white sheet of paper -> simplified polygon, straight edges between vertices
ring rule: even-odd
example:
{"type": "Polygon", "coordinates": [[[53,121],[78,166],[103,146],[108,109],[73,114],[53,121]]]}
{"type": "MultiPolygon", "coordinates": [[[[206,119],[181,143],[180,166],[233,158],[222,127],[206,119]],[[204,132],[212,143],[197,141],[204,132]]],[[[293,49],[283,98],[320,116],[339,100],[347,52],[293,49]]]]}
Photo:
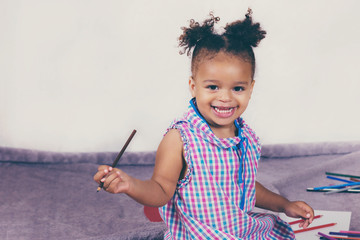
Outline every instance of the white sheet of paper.
{"type": "MultiPolygon", "coordinates": [[[[349,230],[351,217],[351,212],[339,211],[331,211],[319,210],[315,210],[315,215],[322,215],[322,217],[315,219],[309,227],[313,227],[325,224],[332,223],[336,223],[336,225],[329,227],[318,229],[302,232],[296,234],[296,240],[318,240],[319,238],[318,232],[323,232],[321,233],[327,234],[331,231],[336,232],[349,230]]],[[[286,215],[281,213],[279,216],[284,220],[288,222],[296,221],[297,219],[287,217],[286,215]]],[[[294,231],[300,229],[298,226],[299,224],[290,225],[294,231]]]]}

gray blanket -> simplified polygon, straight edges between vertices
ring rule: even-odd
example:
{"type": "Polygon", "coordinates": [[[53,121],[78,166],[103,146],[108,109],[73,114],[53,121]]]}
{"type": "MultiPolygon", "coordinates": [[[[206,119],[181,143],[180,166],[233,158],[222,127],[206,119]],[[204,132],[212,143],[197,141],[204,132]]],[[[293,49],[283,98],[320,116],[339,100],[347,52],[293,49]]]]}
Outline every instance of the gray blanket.
{"type": "MultiPolygon", "coordinates": [[[[143,212],[143,207],[125,195],[96,192],[97,185],[92,178],[99,164],[111,164],[117,153],[61,153],[0,147],[0,175],[2,182],[0,186],[0,239],[12,240],[31,239],[99,239],[103,240],[122,239],[161,239],[166,228],[163,222],[153,223],[146,218],[143,212]]],[[[330,182],[325,177],[325,171],[341,172],[360,176],[360,143],[342,143],[291,144],[283,145],[264,145],[262,153],[262,158],[259,169],[258,180],[268,188],[283,195],[291,200],[305,200],[316,209],[352,211],[351,230],[360,230],[360,194],[341,193],[330,195],[313,192],[306,192],[306,188],[325,185],[330,182]]],[[[118,166],[128,173],[141,179],[151,178],[154,162],[155,152],[136,152],[124,154],[118,166]]]]}

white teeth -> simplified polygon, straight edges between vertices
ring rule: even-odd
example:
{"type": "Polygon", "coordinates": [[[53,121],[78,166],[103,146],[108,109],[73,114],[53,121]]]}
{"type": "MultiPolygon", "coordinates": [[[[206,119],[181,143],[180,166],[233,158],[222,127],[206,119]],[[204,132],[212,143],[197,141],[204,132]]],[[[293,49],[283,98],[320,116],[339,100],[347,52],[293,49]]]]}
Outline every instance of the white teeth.
{"type": "Polygon", "coordinates": [[[226,114],[231,112],[233,108],[230,108],[226,110],[220,110],[219,108],[215,107],[214,108],[216,111],[217,112],[221,114],[226,114]]]}

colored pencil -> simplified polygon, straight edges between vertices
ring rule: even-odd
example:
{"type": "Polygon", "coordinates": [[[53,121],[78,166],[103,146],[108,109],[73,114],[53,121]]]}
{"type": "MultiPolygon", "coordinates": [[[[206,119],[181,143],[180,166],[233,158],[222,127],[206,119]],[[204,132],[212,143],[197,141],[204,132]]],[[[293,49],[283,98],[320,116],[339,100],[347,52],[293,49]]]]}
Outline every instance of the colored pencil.
{"type": "Polygon", "coordinates": [[[328,224],[320,225],[312,227],[305,228],[303,229],[296,230],[294,231],[295,235],[297,233],[305,232],[306,231],[310,231],[322,228],[330,227],[336,225],[336,223],[330,223],[328,224]]]}
{"type": "MultiPolygon", "coordinates": [[[[326,192],[336,190],[339,188],[328,188],[316,190],[313,189],[315,188],[307,188],[306,190],[310,192],[326,192]]],[[[346,189],[347,190],[343,192],[347,193],[360,193],[360,189],[346,189]]]]}
{"type": "Polygon", "coordinates": [[[353,175],[343,174],[335,173],[327,172],[324,174],[328,175],[339,176],[343,177],[356,178],[360,179],[360,176],[353,175]]]}
{"type": "MultiPolygon", "coordinates": [[[[360,240],[360,238],[354,237],[347,237],[339,236],[341,237],[337,236],[330,236],[336,239],[337,240],[349,240],[347,239],[352,240],[360,240]]],[[[328,238],[322,237],[319,238],[322,239],[326,239],[328,238]]]]}
{"type": "Polygon", "coordinates": [[[349,180],[344,179],[331,176],[327,176],[327,178],[334,180],[342,181],[344,182],[351,183],[355,181],[349,180]]]}
{"type": "Polygon", "coordinates": [[[337,232],[330,232],[328,233],[332,235],[347,236],[352,237],[356,237],[360,238],[360,234],[352,233],[337,232]]]}
{"type": "Polygon", "coordinates": [[[318,234],[326,239],[331,240],[337,240],[337,239],[332,237],[320,232],[318,232],[318,234]]]}
{"type": "MultiPolygon", "coordinates": [[[[292,225],[306,221],[303,219],[299,219],[301,220],[297,220],[290,222],[289,221],[289,225],[292,225]]],[[[316,215],[316,217],[315,215],[313,219],[316,219],[321,217],[324,215],[316,215]]]]}
{"type": "Polygon", "coordinates": [[[326,194],[330,194],[337,193],[347,191],[351,189],[359,188],[360,186],[349,186],[351,187],[340,188],[342,189],[337,189],[323,193],[325,194],[328,195],[326,194]]]}
{"type": "Polygon", "coordinates": [[[349,233],[360,234],[360,231],[346,231],[342,230],[339,232],[344,233],[349,233]]]}
{"type": "Polygon", "coordinates": [[[350,186],[359,185],[360,187],[360,182],[351,182],[353,183],[349,183],[337,185],[325,186],[319,187],[315,187],[314,190],[320,190],[326,188],[340,188],[350,186]]]}
{"type": "Polygon", "coordinates": [[[350,180],[356,182],[360,182],[360,179],[352,178],[350,178],[350,180]]]}
{"type": "MultiPolygon", "coordinates": [[[[117,164],[121,157],[125,151],[130,142],[134,136],[136,132],[136,130],[133,130],[133,131],[129,137],[121,150],[114,161],[112,165],[112,168],[116,167],[117,164]]],[[[102,182],[100,182],[99,187],[98,185],[97,192],[99,192],[103,187],[104,183],[102,182]]]]}

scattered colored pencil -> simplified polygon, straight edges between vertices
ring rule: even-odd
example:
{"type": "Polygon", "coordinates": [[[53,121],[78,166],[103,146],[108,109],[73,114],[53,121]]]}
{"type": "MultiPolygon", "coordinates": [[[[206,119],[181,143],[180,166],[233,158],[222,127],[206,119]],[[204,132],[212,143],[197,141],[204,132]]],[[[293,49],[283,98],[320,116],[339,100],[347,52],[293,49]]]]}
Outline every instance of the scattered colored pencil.
{"type": "Polygon", "coordinates": [[[312,231],[312,230],[324,228],[329,227],[336,225],[336,223],[330,223],[328,224],[320,225],[312,227],[305,228],[303,229],[295,230],[294,233],[296,233],[294,234],[303,232],[308,231],[312,231]]]}
{"type": "MultiPolygon", "coordinates": [[[[298,220],[294,220],[296,221],[289,222],[289,225],[293,225],[299,223],[304,222],[304,219],[300,219],[298,220]]],[[[316,219],[321,217],[324,215],[316,215],[316,217],[315,215],[313,219],[316,219]]]]}
{"type": "Polygon", "coordinates": [[[318,232],[318,234],[326,239],[331,240],[337,240],[337,239],[332,237],[320,232],[318,232]]]}
{"type": "Polygon", "coordinates": [[[351,182],[353,183],[348,183],[339,185],[325,186],[319,187],[315,187],[314,190],[320,190],[326,188],[341,188],[351,186],[358,185],[360,188],[360,182],[351,182]]]}
{"type": "Polygon", "coordinates": [[[344,182],[351,183],[355,181],[349,180],[344,179],[331,176],[327,176],[328,179],[336,180],[344,182]]]}
{"type": "MultiPolygon", "coordinates": [[[[129,137],[121,150],[114,161],[112,165],[112,168],[116,167],[117,164],[119,160],[125,151],[127,147],[132,139],[136,132],[136,130],[133,130],[133,131],[129,137]]],[[[99,187],[98,185],[97,192],[99,192],[103,187],[104,183],[102,182],[100,182],[99,187]]]]}
{"type": "MultiPolygon", "coordinates": [[[[360,238],[354,237],[347,237],[339,236],[341,237],[337,236],[331,236],[331,237],[336,239],[337,240],[360,240],[360,238]]],[[[327,239],[329,238],[321,237],[319,238],[322,239],[327,239]]]]}
{"type": "MultiPolygon", "coordinates": [[[[336,190],[339,188],[327,188],[318,190],[314,190],[314,188],[307,188],[307,191],[312,192],[326,192],[336,190]]],[[[343,192],[347,193],[360,193],[360,189],[346,189],[347,190],[343,192]]]]}
{"type": "Polygon", "coordinates": [[[353,175],[343,174],[335,173],[327,172],[324,174],[329,175],[337,176],[344,177],[355,178],[360,179],[360,176],[353,175]]]}
{"type": "Polygon", "coordinates": [[[329,232],[329,234],[334,235],[343,236],[356,237],[360,238],[360,234],[356,233],[352,233],[336,232],[329,232]]]}
{"type": "Polygon", "coordinates": [[[342,230],[339,232],[344,233],[349,233],[360,234],[360,231],[346,231],[342,230]]]}
{"type": "Polygon", "coordinates": [[[360,186],[349,186],[351,187],[340,188],[342,189],[337,189],[323,193],[326,194],[331,194],[341,192],[347,191],[351,189],[359,188],[360,186]]]}

